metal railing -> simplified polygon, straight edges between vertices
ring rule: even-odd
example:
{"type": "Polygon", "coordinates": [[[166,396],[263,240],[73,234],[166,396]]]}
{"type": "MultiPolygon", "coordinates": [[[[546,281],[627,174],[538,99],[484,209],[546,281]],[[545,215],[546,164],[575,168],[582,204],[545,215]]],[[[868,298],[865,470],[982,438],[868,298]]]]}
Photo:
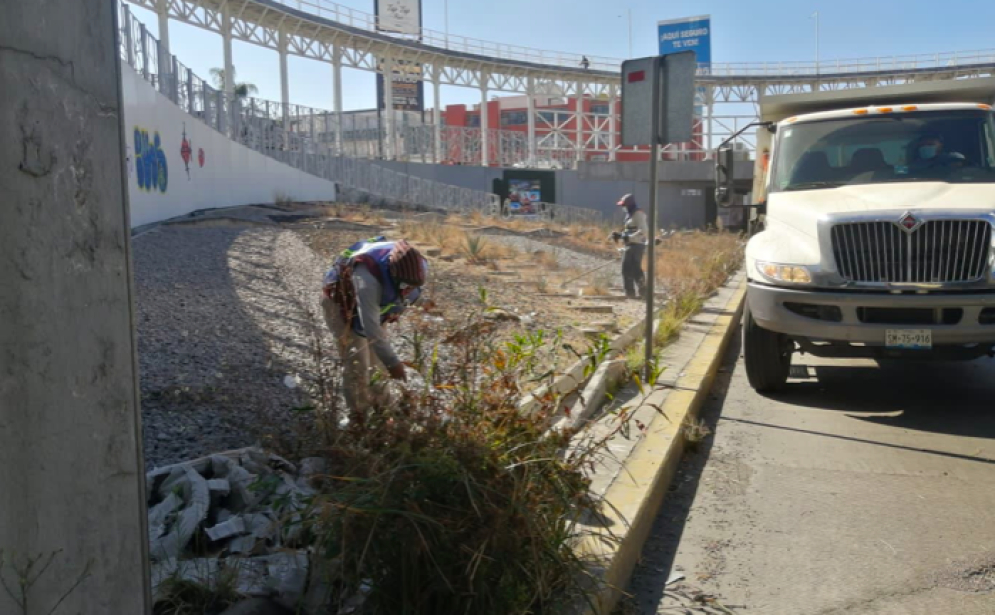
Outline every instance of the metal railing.
{"type": "MultiPolygon", "coordinates": [[[[747,62],[711,63],[698,68],[699,75],[730,77],[764,76],[777,77],[845,74],[859,72],[905,72],[982,64],[995,64],[995,50],[969,51],[828,60],[817,62],[802,61],[790,62],[747,62]]],[[[618,72],[623,60],[619,58],[544,50],[499,42],[489,41],[422,28],[417,32],[391,35],[403,40],[415,41],[425,45],[457,52],[479,55],[499,59],[581,69],[586,56],[588,70],[618,72]]],[[[376,15],[348,7],[329,0],[275,0],[278,4],[362,30],[378,32],[376,15]]]]}

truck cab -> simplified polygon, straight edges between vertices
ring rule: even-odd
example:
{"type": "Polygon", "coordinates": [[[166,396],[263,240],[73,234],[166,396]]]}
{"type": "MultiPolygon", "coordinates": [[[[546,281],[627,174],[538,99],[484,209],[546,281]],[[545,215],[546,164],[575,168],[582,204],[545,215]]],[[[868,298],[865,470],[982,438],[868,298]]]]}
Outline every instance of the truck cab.
{"type": "MultiPolygon", "coordinates": [[[[973,359],[992,355],[995,347],[995,266],[992,229],[995,224],[995,116],[991,107],[995,83],[935,83],[778,97],[763,104],[754,185],[756,231],[745,248],[748,285],[744,320],[744,355],[749,382],[761,393],[782,389],[788,377],[793,354],[801,352],[823,357],[862,357],[878,359],[973,359]]],[[[730,201],[731,186],[718,187],[718,203],[730,201]]]]}

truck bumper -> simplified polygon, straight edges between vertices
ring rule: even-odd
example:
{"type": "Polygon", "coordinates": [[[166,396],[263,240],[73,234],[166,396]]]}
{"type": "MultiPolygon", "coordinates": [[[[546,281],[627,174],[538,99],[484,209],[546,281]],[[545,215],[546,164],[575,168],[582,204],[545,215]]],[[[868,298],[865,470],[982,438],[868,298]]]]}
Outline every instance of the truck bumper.
{"type": "Polygon", "coordinates": [[[870,346],[885,346],[886,331],[890,329],[931,329],[934,346],[977,344],[995,345],[995,293],[979,293],[940,295],[895,294],[867,294],[855,292],[832,292],[779,288],[750,282],[747,297],[753,319],[763,328],[796,338],[817,341],[854,343],[870,346]]]}

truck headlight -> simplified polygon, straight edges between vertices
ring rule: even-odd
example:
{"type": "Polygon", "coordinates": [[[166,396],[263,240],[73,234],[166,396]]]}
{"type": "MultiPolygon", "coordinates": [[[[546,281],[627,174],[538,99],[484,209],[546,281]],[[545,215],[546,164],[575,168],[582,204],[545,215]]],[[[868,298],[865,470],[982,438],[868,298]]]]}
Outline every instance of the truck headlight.
{"type": "Polygon", "coordinates": [[[790,265],[770,263],[757,261],[756,266],[758,273],[769,280],[777,282],[783,282],[797,284],[809,284],[813,281],[811,274],[807,267],[796,265],[790,265]]]}

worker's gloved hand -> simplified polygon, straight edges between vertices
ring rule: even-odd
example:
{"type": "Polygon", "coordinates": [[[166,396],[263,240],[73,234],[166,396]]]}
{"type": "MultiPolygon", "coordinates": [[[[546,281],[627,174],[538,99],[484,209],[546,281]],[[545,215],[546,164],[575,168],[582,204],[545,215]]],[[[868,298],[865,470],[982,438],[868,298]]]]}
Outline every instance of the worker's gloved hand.
{"type": "Polygon", "coordinates": [[[617,231],[615,231],[611,233],[610,237],[613,241],[618,242],[622,237],[622,233],[617,231]]]}
{"type": "Polygon", "coordinates": [[[407,379],[405,368],[403,364],[400,363],[388,369],[389,373],[392,379],[406,381],[407,379]]]}

